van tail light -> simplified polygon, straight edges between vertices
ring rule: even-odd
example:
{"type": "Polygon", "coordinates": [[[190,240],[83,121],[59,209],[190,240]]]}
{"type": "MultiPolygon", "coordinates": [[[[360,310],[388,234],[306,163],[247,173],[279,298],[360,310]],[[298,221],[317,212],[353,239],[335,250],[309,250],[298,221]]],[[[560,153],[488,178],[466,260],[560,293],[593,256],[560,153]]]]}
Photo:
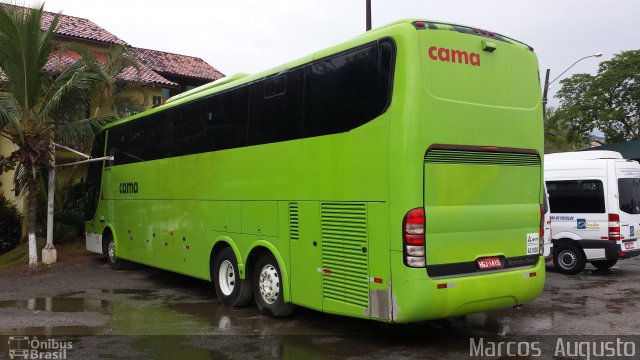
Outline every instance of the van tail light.
{"type": "Polygon", "coordinates": [[[608,214],[608,234],[609,240],[616,241],[620,240],[621,239],[620,228],[620,218],[619,214],[608,214]]]}
{"type": "Polygon", "coordinates": [[[426,266],[425,247],[425,213],[423,208],[416,208],[409,211],[405,216],[403,220],[402,228],[404,251],[404,262],[407,267],[422,268],[426,266]]]}

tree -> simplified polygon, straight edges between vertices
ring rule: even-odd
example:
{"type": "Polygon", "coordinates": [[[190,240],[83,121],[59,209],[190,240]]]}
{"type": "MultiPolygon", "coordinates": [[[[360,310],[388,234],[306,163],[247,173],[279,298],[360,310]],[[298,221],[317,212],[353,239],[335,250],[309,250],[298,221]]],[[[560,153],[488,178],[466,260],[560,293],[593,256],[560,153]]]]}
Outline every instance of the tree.
{"type": "MultiPolygon", "coordinates": [[[[65,50],[80,54],[87,64],[99,76],[100,80],[93,95],[95,108],[92,115],[94,118],[98,118],[108,99],[113,99],[113,110],[120,114],[143,111],[149,105],[143,91],[143,84],[138,81],[124,81],[121,75],[128,72],[131,78],[140,78],[140,65],[135,56],[131,54],[128,48],[116,43],[103,53],[98,53],[86,47],[74,45],[65,50]],[[131,96],[137,91],[141,96],[131,96]]],[[[55,192],[62,194],[61,201],[56,202],[60,212],[67,208],[75,181],[78,165],[74,165],[70,170],[67,183],[62,185],[61,190],[55,192]]],[[[90,138],[80,139],[74,143],[75,148],[87,154],[90,150],[92,137],[90,138]]],[[[60,114],[68,118],[71,114],[60,114]]]]}
{"type": "Polygon", "coordinates": [[[0,171],[15,170],[14,189],[16,195],[27,196],[27,230],[29,246],[29,265],[31,269],[37,268],[38,262],[35,233],[38,192],[42,191],[40,169],[47,167],[52,156],[51,145],[54,139],[65,144],[70,144],[90,138],[100,126],[111,119],[107,118],[99,119],[93,118],[70,121],[63,120],[62,114],[69,110],[69,106],[88,105],[101,78],[88,59],[82,58],[54,75],[43,70],[54,48],[53,41],[53,33],[58,23],[59,14],[55,15],[49,27],[45,31],[41,29],[43,5],[33,9],[29,9],[0,3],[0,135],[10,140],[18,148],[6,157],[0,157],[0,171]]]}
{"type": "Polygon", "coordinates": [[[598,129],[604,133],[606,142],[621,142],[640,138],[640,50],[622,51],[610,60],[600,63],[597,75],[577,74],[561,81],[562,87],[555,96],[560,99],[560,105],[554,116],[554,121],[570,128],[580,136],[583,140],[587,140],[589,135],[594,129],[598,129]]]}
{"type": "Polygon", "coordinates": [[[584,136],[585,133],[580,132],[577,128],[570,126],[566,123],[558,116],[556,116],[556,111],[553,107],[546,108],[546,113],[544,119],[544,141],[545,153],[550,153],[566,151],[576,151],[587,147],[589,143],[589,138],[584,136]]]}

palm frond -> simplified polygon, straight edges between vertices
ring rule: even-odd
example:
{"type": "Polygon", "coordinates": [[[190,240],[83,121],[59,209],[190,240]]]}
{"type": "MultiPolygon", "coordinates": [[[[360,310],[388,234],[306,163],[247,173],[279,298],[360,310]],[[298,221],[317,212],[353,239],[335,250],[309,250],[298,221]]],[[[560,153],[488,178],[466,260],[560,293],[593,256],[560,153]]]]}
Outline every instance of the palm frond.
{"type": "Polygon", "coordinates": [[[19,120],[22,113],[19,105],[16,100],[11,93],[4,92],[0,92],[0,129],[4,129],[6,126],[10,126],[17,135],[20,141],[24,144],[24,130],[22,125],[19,120]]]}
{"type": "Polygon", "coordinates": [[[107,116],[109,117],[104,117],[84,119],[57,125],[56,132],[56,141],[62,144],[79,146],[91,143],[94,135],[98,132],[100,128],[111,122],[117,120],[117,116],[107,116]]]}
{"type": "Polygon", "coordinates": [[[91,99],[90,97],[91,91],[100,82],[100,78],[95,72],[91,71],[81,59],[70,66],[63,70],[61,74],[57,76],[46,91],[42,104],[36,116],[36,122],[42,123],[48,120],[54,112],[66,98],[71,98],[75,102],[83,102],[88,104],[91,99]]]}
{"type": "Polygon", "coordinates": [[[37,103],[42,91],[41,81],[43,76],[42,71],[51,52],[53,31],[58,24],[59,14],[55,15],[49,28],[42,32],[41,26],[43,11],[43,6],[33,9],[27,9],[1,3],[0,10],[0,66],[10,86],[8,90],[13,93],[17,101],[26,112],[30,111],[37,103]]]}
{"type": "MultiPolygon", "coordinates": [[[[13,189],[15,196],[24,196],[28,194],[29,186],[29,177],[33,176],[38,174],[37,169],[34,167],[28,166],[23,163],[19,163],[15,171],[13,181],[14,189],[13,189]]],[[[36,189],[36,194],[40,192],[40,188],[36,189]]]]}

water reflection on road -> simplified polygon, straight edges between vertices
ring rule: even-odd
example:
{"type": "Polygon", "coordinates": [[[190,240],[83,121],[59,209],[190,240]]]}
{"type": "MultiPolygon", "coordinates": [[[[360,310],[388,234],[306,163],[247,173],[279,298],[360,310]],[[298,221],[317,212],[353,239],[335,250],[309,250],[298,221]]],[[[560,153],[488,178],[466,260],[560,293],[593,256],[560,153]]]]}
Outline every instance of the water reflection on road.
{"type": "MultiPolygon", "coordinates": [[[[0,310],[10,311],[11,316],[25,316],[26,326],[4,328],[0,318],[0,335],[61,336],[72,338],[78,343],[73,353],[84,358],[112,356],[177,359],[262,358],[334,358],[353,357],[384,358],[388,356],[414,358],[469,358],[468,336],[497,336],[586,333],[605,334],[612,331],[622,334],[638,334],[638,309],[636,305],[640,299],[640,286],[636,280],[636,263],[632,269],[617,268],[607,273],[589,270],[578,276],[568,277],[549,271],[545,292],[538,300],[520,307],[414,324],[390,324],[342,317],[301,309],[291,319],[273,319],[260,315],[255,307],[234,309],[218,304],[208,283],[174,274],[147,268],[140,268],[123,272],[117,276],[132,276],[140,279],[140,288],[104,289],[97,287],[36,298],[0,301],[0,310]]],[[[5,344],[0,344],[0,353],[7,354],[5,344]]]]}

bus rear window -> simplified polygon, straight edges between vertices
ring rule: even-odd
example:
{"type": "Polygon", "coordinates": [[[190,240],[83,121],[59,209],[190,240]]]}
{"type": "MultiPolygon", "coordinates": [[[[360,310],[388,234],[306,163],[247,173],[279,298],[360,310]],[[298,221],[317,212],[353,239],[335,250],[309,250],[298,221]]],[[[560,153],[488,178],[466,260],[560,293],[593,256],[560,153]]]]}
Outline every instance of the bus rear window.
{"type": "Polygon", "coordinates": [[[619,203],[620,210],[626,213],[631,214],[640,214],[640,178],[619,178],[618,181],[619,203]]]}

